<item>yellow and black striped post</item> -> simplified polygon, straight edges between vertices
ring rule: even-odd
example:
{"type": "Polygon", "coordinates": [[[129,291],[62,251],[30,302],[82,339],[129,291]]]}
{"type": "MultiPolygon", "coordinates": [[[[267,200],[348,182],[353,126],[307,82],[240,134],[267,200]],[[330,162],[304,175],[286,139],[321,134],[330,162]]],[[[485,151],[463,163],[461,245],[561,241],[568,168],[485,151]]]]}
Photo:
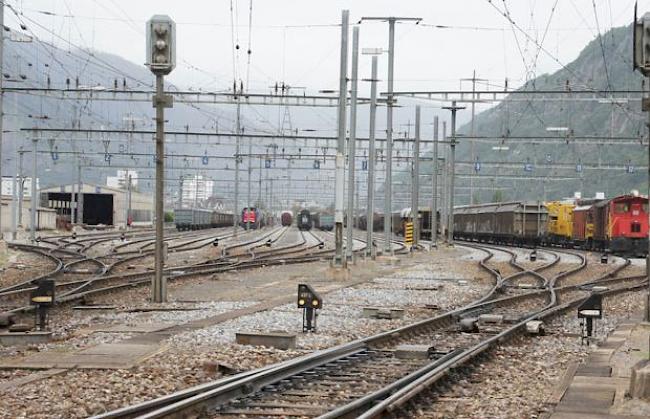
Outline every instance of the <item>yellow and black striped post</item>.
{"type": "Polygon", "coordinates": [[[410,247],[413,245],[413,239],[414,227],[413,222],[406,222],[404,226],[404,243],[410,247]]]}

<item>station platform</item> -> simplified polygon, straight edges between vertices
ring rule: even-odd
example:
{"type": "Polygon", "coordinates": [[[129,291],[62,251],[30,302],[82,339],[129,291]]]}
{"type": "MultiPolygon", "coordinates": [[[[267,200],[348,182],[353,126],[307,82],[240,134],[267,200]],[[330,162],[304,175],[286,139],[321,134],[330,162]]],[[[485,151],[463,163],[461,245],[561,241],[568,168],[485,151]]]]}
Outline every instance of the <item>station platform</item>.
{"type": "Polygon", "coordinates": [[[570,364],[551,398],[550,403],[555,408],[544,417],[550,419],[638,419],[650,417],[650,399],[633,399],[629,397],[630,379],[634,365],[650,356],[650,324],[634,319],[620,323],[608,336],[605,340],[594,346],[584,361],[570,364]]]}

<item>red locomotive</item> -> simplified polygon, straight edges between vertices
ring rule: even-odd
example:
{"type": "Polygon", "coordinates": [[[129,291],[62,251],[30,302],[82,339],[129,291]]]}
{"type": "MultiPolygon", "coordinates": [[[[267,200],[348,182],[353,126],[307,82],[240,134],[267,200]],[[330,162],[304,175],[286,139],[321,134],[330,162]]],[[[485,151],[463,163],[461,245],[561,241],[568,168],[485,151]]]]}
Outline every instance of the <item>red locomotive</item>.
{"type": "Polygon", "coordinates": [[[637,194],[628,194],[587,204],[581,203],[575,208],[573,214],[573,240],[575,245],[589,250],[610,251],[615,254],[629,256],[646,256],[648,247],[648,199],[637,194]]]}
{"type": "Polygon", "coordinates": [[[614,253],[635,256],[642,256],[647,253],[648,243],[648,199],[635,194],[616,197],[610,200],[597,203],[593,206],[594,218],[594,244],[597,249],[608,249],[614,253]]]}

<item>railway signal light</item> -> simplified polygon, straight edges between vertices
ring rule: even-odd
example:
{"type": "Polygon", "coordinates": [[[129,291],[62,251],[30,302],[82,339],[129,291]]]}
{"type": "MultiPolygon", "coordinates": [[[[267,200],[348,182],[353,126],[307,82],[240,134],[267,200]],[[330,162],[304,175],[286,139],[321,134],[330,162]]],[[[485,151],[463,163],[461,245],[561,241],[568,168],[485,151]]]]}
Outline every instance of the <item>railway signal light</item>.
{"type": "Polygon", "coordinates": [[[215,238],[212,243],[213,246],[216,247],[219,245],[219,239],[217,238],[215,238]]]}
{"type": "Polygon", "coordinates": [[[316,321],[317,315],[316,311],[322,307],[322,299],[318,293],[308,284],[298,284],[298,308],[303,308],[303,332],[316,332],[316,321]]]}
{"type": "Polygon", "coordinates": [[[582,331],[582,342],[586,341],[589,345],[589,340],[593,334],[593,320],[602,318],[602,294],[593,294],[578,307],[578,317],[580,319],[580,324],[582,331]]]}
{"type": "Polygon", "coordinates": [[[36,289],[31,292],[30,299],[30,304],[36,306],[36,323],[39,330],[45,330],[48,322],[48,311],[51,306],[54,305],[55,299],[55,284],[54,280],[48,279],[41,279],[38,283],[36,289]]]}
{"type": "Polygon", "coordinates": [[[175,23],[169,16],[163,15],[155,15],[147,22],[146,29],[147,47],[146,52],[147,56],[145,65],[149,67],[152,72],[157,75],[168,75],[175,67],[176,63],[175,40],[175,23]]]}

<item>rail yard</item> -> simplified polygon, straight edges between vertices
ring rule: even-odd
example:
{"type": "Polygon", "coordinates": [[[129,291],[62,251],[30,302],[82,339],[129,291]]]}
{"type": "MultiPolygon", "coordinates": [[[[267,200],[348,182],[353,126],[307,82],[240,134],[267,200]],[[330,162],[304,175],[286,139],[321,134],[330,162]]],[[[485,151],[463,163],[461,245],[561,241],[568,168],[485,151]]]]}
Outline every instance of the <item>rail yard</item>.
{"type": "Polygon", "coordinates": [[[0,418],[77,418],[110,419],[196,418],[641,419],[650,414],[650,0],[631,3],[590,0],[552,3],[475,0],[464,2],[385,1],[293,2],[237,0],[226,2],[0,0],[0,363],[0,418]]]}

